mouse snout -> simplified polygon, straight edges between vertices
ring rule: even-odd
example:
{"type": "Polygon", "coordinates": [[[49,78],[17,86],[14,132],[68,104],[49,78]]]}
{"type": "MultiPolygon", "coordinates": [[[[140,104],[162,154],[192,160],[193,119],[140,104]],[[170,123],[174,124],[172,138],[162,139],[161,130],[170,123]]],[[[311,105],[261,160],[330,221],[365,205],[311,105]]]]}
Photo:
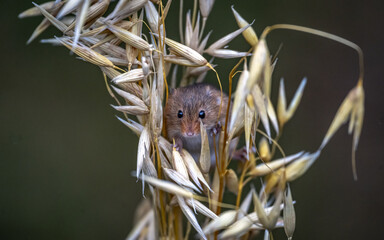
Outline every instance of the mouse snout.
{"type": "Polygon", "coordinates": [[[183,128],[181,129],[183,134],[188,137],[192,137],[196,136],[200,134],[200,130],[199,126],[196,125],[198,124],[187,124],[181,127],[183,128]]]}
{"type": "Polygon", "coordinates": [[[196,133],[189,131],[191,132],[187,132],[186,135],[189,136],[194,136],[195,134],[196,133]]]}

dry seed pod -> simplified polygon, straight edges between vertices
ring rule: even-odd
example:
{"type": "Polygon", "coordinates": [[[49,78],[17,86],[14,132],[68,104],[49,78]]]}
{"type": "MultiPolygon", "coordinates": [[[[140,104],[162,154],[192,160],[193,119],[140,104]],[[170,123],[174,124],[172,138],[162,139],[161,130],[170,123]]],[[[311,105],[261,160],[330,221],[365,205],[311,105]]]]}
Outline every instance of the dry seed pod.
{"type": "Polygon", "coordinates": [[[121,118],[117,116],[116,116],[118,120],[122,122],[125,125],[131,129],[133,133],[134,132],[137,136],[141,136],[140,135],[144,128],[141,124],[137,123],[134,121],[130,119],[127,119],[130,121],[126,121],[121,118]]]}
{"type": "Polygon", "coordinates": [[[126,30],[115,25],[113,25],[107,24],[108,29],[112,32],[120,39],[131,46],[143,51],[149,51],[152,49],[151,48],[150,44],[140,37],[126,30]]]}
{"type": "Polygon", "coordinates": [[[145,152],[145,156],[144,158],[142,170],[145,175],[156,178],[158,177],[156,169],[153,163],[148,155],[148,152],[145,152]]]}
{"type": "Polygon", "coordinates": [[[171,63],[184,66],[191,67],[196,67],[200,66],[200,65],[184,57],[173,55],[165,55],[164,58],[164,60],[170,63],[171,63]]]}
{"type": "MultiPolygon", "coordinates": [[[[73,45],[76,46],[79,39],[81,30],[83,27],[86,20],[88,9],[90,4],[90,0],[84,0],[83,2],[82,0],[82,4],[79,8],[76,14],[76,19],[73,25],[75,25],[75,31],[74,36],[73,45]]],[[[71,29],[67,28],[66,32],[67,31],[69,31],[73,29],[73,26],[71,29]]]]}
{"type": "Polygon", "coordinates": [[[149,222],[155,218],[154,210],[152,208],[151,210],[147,212],[144,216],[140,218],[126,238],[126,240],[134,240],[139,238],[141,233],[143,232],[145,227],[147,226],[149,222]]]}
{"type": "Polygon", "coordinates": [[[89,48],[81,44],[80,44],[75,47],[74,46],[71,40],[64,38],[57,38],[62,44],[86,61],[87,61],[98,66],[107,67],[115,67],[113,63],[108,59],[104,56],[89,48]]]}
{"type": "Polygon", "coordinates": [[[209,48],[204,51],[208,53],[209,53],[213,51],[214,50],[220,49],[222,48],[230,42],[236,37],[247,29],[250,25],[249,23],[248,25],[241,28],[221,38],[209,46],[209,48]]]}
{"type": "Polygon", "coordinates": [[[208,18],[209,15],[212,9],[213,5],[215,1],[216,0],[199,0],[199,4],[200,10],[202,15],[204,19],[208,18]]]}
{"type": "Polygon", "coordinates": [[[59,19],[68,14],[73,12],[74,11],[78,8],[82,1],[83,0],[68,0],[64,6],[61,9],[57,16],[58,20],[59,19]]]}
{"type": "Polygon", "coordinates": [[[233,169],[228,169],[228,170],[225,175],[225,178],[226,186],[230,192],[236,194],[238,193],[239,185],[238,178],[236,174],[233,169]]]}
{"type": "Polygon", "coordinates": [[[272,209],[271,210],[267,216],[267,214],[265,210],[262,206],[260,201],[257,195],[253,193],[254,198],[254,202],[255,210],[260,221],[260,222],[266,229],[270,230],[274,228],[275,228],[280,212],[280,207],[282,199],[283,193],[279,191],[272,209]]]}
{"type": "Polygon", "coordinates": [[[192,182],[187,179],[181,174],[173,169],[163,168],[164,171],[167,176],[177,184],[181,186],[183,186],[195,191],[201,193],[201,192],[192,182]]]}
{"type": "Polygon", "coordinates": [[[65,31],[67,27],[67,26],[56,18],[46,11],[45,9],[38,5],[34,3],[33,3],[41,12],[46,18],[47,19],[57,28],[62,32],[66,32],[65,31]]]}
{"type": "Polygon", "coordinates": [[[184,178],[189,179],[187,168],[185,165],[184,161],[182,157],[179,152],[174,147],[172,153],[173,154],[172,163],[173,166],[176,171],[180,173],[184,178]]]}
{"type": "Polygon", "coordinates": [[[254,104],[256,108],[256,110],[258,114],[259,115],[265,129],[268,137],[272,137],[271,136],[270,130],[268,117],[267,110],[267,101],[265,98],[258,85],[254,85],[254,86],[252,89],[252,95],[254,104]]]}
{"type": "Polygon", "coordinates": [[[267,64],[269,60],[269,53],[265,39],[261,39],[256,46],[251,58],[249,68],[249,78],[247,82],[247,86],[248,92],[256,83],[260,82],[262,75],[267,64]]]}
{"type": "Polygon", "coordinates": [[[286,170],[286,181],[288,182],[292,181],[296,179],[305,173],[308,169],[320,155],[321,151],[319,150],[316,152],[311,154],[307,153],[306,153],[287,167],[286,170]]]}
{"type": "Polygon", "coordinates": [[[249,159],[250,144],[251,138],[251,133],[253,124],[255,117],[255,111],[251,110],[247,104],[244,105],[244,133],[245,138],[247,155],[247,159],[249,159]]]}
{"type": "Polygon", "coordinates": [[[192,207],[202,214],[212,219],[217,219],[218,217],[217,215],[204,205],[200,202],[196,200],[189,199],[185,199],[186,203],[191,207],[192,207]]]}
{"type": "Polygon", "coordinates": [[[211,167],[211,157],[209,144],[208,135],[205,127],[201,120],[202,119],[199,119],[200,123],[200,127],[201,143],[201,151],[199,159],[200,167],[202,171],[204,174],[208,173],[211,167]]]}
{"type": "Polygon", "coordinates": [[[236,216],[238,215],[238,211],[234,210],[229,210],[220,214],[218,218],[214,219],[208,224],[203,228],[203,232],[207,235],[208,235],[216,231],[226,228],[230,225],[235,221],[236,221],[236,216]]]}
{"type": "Polygon", "coordinates": [[[149,113],[149,111],[147,107],[144,108],[139,106],[126,106],[128,105],[121,106],[117,106],[111,105],[115,110],[127,113],[133,115],[145,115],[149,113]]]}
{"type": "MultiPolygon", "coordinates": [[[[187,46],[177,42],[168,38],[163,38],[165,39],[165,43],[170,47],[176,52],[180,55],[186,58],[199,65],[199,66],[203,66],[207,64],[208,62],[204,57],[197,52],[191,48],[187,46]]],[[[157,37],[159,36],[157,34],[153,34],[157,37]]]]}
{"type": "Polygon", "coordinates": [[[250,218],[244,217],[243,218],[237,221],[222,232],[219,236],[220,239],[230,239],[237,238],[243,235],[249,231],[253,223],[250,218]]]}
{"type": "MultiPolygon", "coordinates": [[[[61,8],[65,2],[63,1],[59,2],[53,1],[49,1],[51,2],[47,2],[40,5],[40,7],[44,9],[51,14],[61,8]]],[[[33,7],[31,8],[26,10],[19,14],[18,16],[20,19],[23,18],[36,16],[40,16],[41,15],[41,11],[37,7],[33,7]]]]}
{"type": "MultiPolygon", "coordinates": [[[[258,42],[258,38],[252,26],[251,26],[248,28],[242,33],[247,42],[252,46],[256,46],[256,45],[258,42]]],[[[242,18],[240,14],[235,10],[233,6],[231,7],[237,23],[240,28],[244,27],[244,26],[248,25],[248,22],[242,18]]]]}
{"type": "Polygon", "coordinates": [[[320,147],[320,150],[323,149],[328,142],[339,128],[340,128],[349,118],[350,122],[348,130],[350,134],[353,130],[352,160],[352,167],[355,181],[357,180],[357,176],[355,158],[355,154],[359,140],[363,123],[364,117],[364,91],[361,80],[358,85],[351,90],[340,106],[326,134],[320,147]]]}
{"type": "Polygon", "coordinates": [[[239,111],[242,111],[246,94],[245,95],[246,89],[246,85],[248,80],[249,74],[246,63],[244,63],[244,65],[243,70],[239,78],[236,88],[236,92],[234,98],[232,109],[231,119],[230,124],[230,130],[232,130],[234,125],[237,120],[239,111]]]}
{"type": "Polygon", "coordinates": [[[148,129],[148,126],[145,126],[143,130],[140,135],[138,146],[137,155],[137,162],[136,177],[139,178],[142,168],[146,152],[149,152],[151,144],[150,137],[148,129]]]}
{"type": "Polygon", "coordinates": [[[212,191],[209,185],[206,181],[203,175],[197,165],[193,157],[184,149],[182,151],[184,158],[183,158],[187,167],[188,173],[189,171],[189,176],[192,178],[196,185],[200,187],[202,189],[200,182],[204,184],[208,190],[212,191]]]}
{"type": "Polygon", "coordinates": [[[133,104],[131,105],[135,105],[144,109],[148,109],[144,102],[139,98],[134,95],[127,92],[121,90],[113,86],[112,87],[115,91],[117,93],[127,101],[131,103],[133,104]]]}
{"type": "Polygon", "coordinates": [[[224,59],[241,58],[246,56],[250,56],[251,54],[246,52],[242,52],[226,49],[212,49],[214,50],[205,51],[209,54],[214,57],[216,57],[224,59]]]}
{"type": "Polygon", "coordinates": [[[117,84],[131,82],[135,82],[140,81],[144,79],[144,75],[142,67],[137,69],[134,69],[127,72],[119,75],[113,78],[112,81],[113,82],[117,84]]]}
{"type": "Polygon", "coordinates": [[[196,218],[193,212],[187,205],[182,197],[177,196],[177,199],[180,207],[182,211],[188,220],[195,229],[200,236],[202,238],[205,240],[207,239],[196,218]]]}
{"type": "Polygon", "coordinates": [[[187,198],[193,198],[193,193],[171,182],[163,180],[156,178],[150,177],[142,174],[140,178],[144,180],[147,183],[151,185],[156,188],[160,189],[166,192],[179,196],[187,198]]]}
{"type": "Polygon", "coordinates": [[[278,102],[277,106],[278,118],[280,126],[282,126],[292,117],[298,106],[300,102],[307,80],[306,78],[303,78],[297,90],[296,91],[294,96],[288,108],[288,110],[286,106],[286,100],[284,83],[284,79],[280,79],[280,84],[278,102]]]}
{"type": "Polygon", "coordinates": [[[262,137],[259,143],[259,156],[262,160],[264,162],[269,162],[269,161],[271,158],[271,154],[269,145],[265,137],[262,137]]]}
{"type": "Polygon", "coordinates": [[[284,194],[284,206],[283,211],[284,229],[286,234],[289,240],[292,239],[293,233],[294,233],[296,220],[292,197],[291,192],[289,185],[288,186],[286,190],[286,194],[284,194]]]}
{"type": "Polygon", "coordinates": [[[303,155],[304,152],[303,151],[293,155],[287,156],[286,157],[274,160],[267,163],[262,163],[256,166],[254,169],[250,170],[248,174],[252,176],[263,176],[277,170],[282,167],[299,158],[303,155]]]}

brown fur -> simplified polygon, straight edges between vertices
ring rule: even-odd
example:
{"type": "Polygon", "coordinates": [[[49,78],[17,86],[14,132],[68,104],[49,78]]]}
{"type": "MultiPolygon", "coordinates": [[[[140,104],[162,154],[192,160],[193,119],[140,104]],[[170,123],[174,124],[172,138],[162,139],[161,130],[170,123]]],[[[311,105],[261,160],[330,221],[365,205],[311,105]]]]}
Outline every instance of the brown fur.
{"type": "Polygon", "coordinates": [[[223,127],[225,123],[225,118],[228,101],[227,94],[223,93],[221,113],[219,119],[218,116],[220,107],[221,91],[208,84],[197,84],[172,90],[169,96],[168,102],[165,109],[166,124],[168,139],[172,142],[174,140],[180,149],[184,147],[186,149],[193,155],[200,154],[201,142],[200,131],[199,112],[204,109],[205,113],[205,118],[201,119],[206,128],[211,142],[212,138],[210,135],[211,131],[217,126],[218,120],[223,127]],[[183,118],[178,118],[178,112],[179,110],[183,111],[183,118]],[[192,136],[187,136],[187,133],[192,133],[192,136]]]}

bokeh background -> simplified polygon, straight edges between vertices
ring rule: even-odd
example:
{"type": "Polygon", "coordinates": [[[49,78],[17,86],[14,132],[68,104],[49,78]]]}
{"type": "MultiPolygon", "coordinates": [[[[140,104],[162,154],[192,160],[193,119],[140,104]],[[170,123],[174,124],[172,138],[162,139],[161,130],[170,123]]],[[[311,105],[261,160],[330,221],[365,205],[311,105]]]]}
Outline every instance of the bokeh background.
{"type": "MultiPolygon", "coordinates": [[[[1,14],[0,62],[1,74],[0,101],[0,239],[124,239],[133,225],[133,215],[138,202],[142,199],[140,184],[130,174],[136,164],[137,137],[115,119],[116,112],[110,106],[113,102],[106,91],[101,73],[98,68],[77,59],[64,48],[41,44],[37,41],[27,46],[25,43],[42,18],[38,17],[21,20],[17,18],[18,13],[32,6],[30,0],[16,1],[1,0],[0,4],[1,14]]],[[[351,169],[351,139],[345,126],[335,136],[324,150],[321,156],[305,175],[291,184],[297,216],[295,239],[374,239],[381,237],[384,224],[383,122],[384,118],[383,104],[384,4],[380,1],[286,1],[259,0],[255,1],[216,1],[206,29],[214,29],[211,42],[238,28],[229,7],[234,4],[237,11],[250,21],[255,18],[254,27],[259,34],[266,26],[278,23],[289,23],[315,28],[339,35],[356,43],[363,49],[365,56],[366,115],[357,158],[359,181],[353,181],[351,169]]],[[[317,149],[340,103],[356,82],[358,74],[357,54],[353,50],[335,42],[302,33],[282,30],[269,34],[268,44],[273,54],[283,44],[273,78],[274,97],[280,77],[286,78],[287,98],[291,98],[301,79],[306,76],[308,81],[302,103],[294,117],[287,125],[281,143],[288,155],[302,150],[313,151],[317,149]]],[[[177,24],[178,1],[174,1],[167,22],[169,36],[178,37],[177,24]]],[[[218,69],[224,83],[227,79],[228,74],[235,61],[219,61],[218,69]]],[[[233,49],[248,50],[245,42],[241,37],[229,46],[233,49]]],[[[59,33],[52,28],[41,37],[46,38],[59,33]]],[[[283,230],[276,230],[276,239],[285,239],[283,230]]],[[[186,1],[190,6],[192,1],[186,1]]]]}

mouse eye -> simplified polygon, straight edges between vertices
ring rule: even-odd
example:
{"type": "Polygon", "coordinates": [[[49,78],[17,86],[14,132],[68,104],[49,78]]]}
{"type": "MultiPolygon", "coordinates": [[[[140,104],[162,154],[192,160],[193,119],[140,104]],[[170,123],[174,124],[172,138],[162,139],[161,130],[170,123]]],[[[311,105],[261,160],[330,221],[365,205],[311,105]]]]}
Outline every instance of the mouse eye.
{"type": "Polygon", "coordinates": [[[203,110],[202,109],[199,113],[199,118],[204,119],[205,117],[205,111],[203,110]]]}
{"type": "Polygon", "coordinates": [[[177,116],[179,117],[177,118],[182,118],[183,116],[183,111],[179,110],[177,116]]]}

